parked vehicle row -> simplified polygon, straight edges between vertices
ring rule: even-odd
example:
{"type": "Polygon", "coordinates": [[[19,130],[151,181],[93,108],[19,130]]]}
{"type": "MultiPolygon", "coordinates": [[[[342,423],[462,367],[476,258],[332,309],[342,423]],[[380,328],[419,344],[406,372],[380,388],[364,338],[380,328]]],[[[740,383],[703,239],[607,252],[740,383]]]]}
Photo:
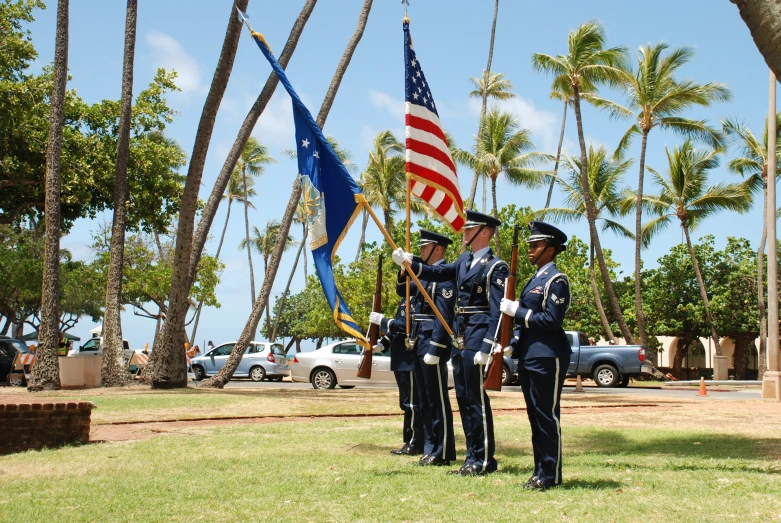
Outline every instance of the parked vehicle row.
{"type": "MultiPolygon", "coordinates": [[[[283,345],[277,343],[259,342],[252,341],[247,347],[240,363],[233,376],[237,378],[249,378],[256,382],[265,380],[274,381],[279,381],[290,374],[290,370],[283,345]]],[[[236,341],[222,344],[204,354],[191,359],[191,367],[196,379],[200,380],[218,373],[226,363],[236,343],[236,341]]]]}

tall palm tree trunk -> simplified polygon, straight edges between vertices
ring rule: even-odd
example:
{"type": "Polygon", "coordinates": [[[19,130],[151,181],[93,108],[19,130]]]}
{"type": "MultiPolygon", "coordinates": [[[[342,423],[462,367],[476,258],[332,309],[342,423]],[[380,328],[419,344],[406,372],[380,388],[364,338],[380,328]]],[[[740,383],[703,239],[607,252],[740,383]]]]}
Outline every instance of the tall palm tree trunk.
{"type": "MultiPolygon", "coordinates": [[[[270,292],[278,270],[282,255],[286,247],[291,225],[302,193],[302,185],[299,176],[294,182],[290,198],[285,211],[260,293],[246,324],[231,354],[226,363],[217,375],[203,382],[200,387],[222,388],[230,379],[240,362],[244,351],[251,340],[269,300],[270,292]]],[[[316,120],[317,125],[322,129],[324,126],[339,87],[356,48],[362,37],[372,5],[373,0],[365,0],[359,18],[357,27],[348,45],[338,66],[316,120]]]]}
{"type": "Polygon", "coordinates": [[[722,352],[718,335],[715,329],[709,302],[704,282],[695,253],[691,242],[687,223],[682,220],[682,228],[683,228],[687,245],[699,287],[704,306],[712,340],[713,340],[716,351],[716,356],[722,356],[722,352]]]}
{"type": "Polygon", "coordinates": [[[607,340],[612,343],[615,343],[615,338],[612,332],[612,328],[607,318],[601,298],[596,279],[596,274],[594,268],[594,251],[593,244],[589,246],[590,255],[589,272],[592,289],[594,296],[597,309],[607,340]]]}
{"type": "MultiPolygon", "coordinates": [[[[214,259],[219,260],[220,251],[223,244],[227,228],[229,221],[232,203],[232,199],[229,199],[225,223],[223,229],[217,251],[214,259]]],[[[205,300],[201,299],[198,305],[194,322],[192,333],[190,337],[193,340],[195,340],[200,317],[204,301],[205,300]]]]}
{"type": "Polygon", "coordinates": [[[364,246],[366,235],[366,229],[368,225],[368,221],[369,217],[367,211],[362,211],[362,216],[361,235],[359,241],[358,248],[356,253],[355,262],[359,260],[363,244],[364,246]]]}
{"type": "Polygon", "coordinates": [[[390,207],[386,208],[388,209],[383,209],[384,221],[384,223],[385,227],[389,234],[393,233],[392,232],[393,223],[390,211],[390,207]]]}
{"type": "Polygon", "coordinates": [[[64,100],[68,69],[69,0],[58,0],[54,66],[54,79],[52,88],[46,163],[45,186],[45,250],[44,254],[41,317],[39,328],[39,347],[36,352],[36,363],[32,368],[32,379],[27,389],[33,391],[60,389],[59,365],[57,353],[58,345],[59,315],[60,229],[61,161],[63,141],[64,111],[64,100]]]}
{"type": "Polygon", "coordinates": [[[644,315],[642,307],[642,276],[641,272],[642,264],[641,256],[642,236],[642,203],[644,176],[646,150],[647,146],[648,129],[643,129],[643,133],[639,165],[638,183],[636,205],[635,225],[636,229],[635,248],[635,304],[639,339],[642,345],[647,346],[647,338],[644,315]]]}
{"type": "MultiPolygon", "coordinates": [[[[305,251],[306,239],[307,230],[305,229],[291,272],[284,291],[281,298],[270,339],[269,340],[272,344],[276,339],[277,331],[281,315],[283,311],[286,300],[294,274],[295,274],[299,259],[303,251],[305,251]]],[[[268,307],[265,309],[268,311],[268,307]]]]}
{"type": "MultiPolygon", "coordinates": [[[[496,190],[496,182],[497,176],[491,176],[491,188],[493,208],[493,216],[498,219],[498,212],[496,190]]],[[[496,234],[494,237],[495,241],[497,258],[501,258],[501,246],[499,234],[496,234]]]]}
{"type": "MultiPolygon", "coordinates": [[[[232,147],[226,158],[204,209],[195,234],[189,267],[189,286],[191,287],[195,279],[195,274],[219,206],[239,158],[260,116],[263,112],[271,98],[278,84],[279,80],[276,74],[272,72],[269,76],[261,92],[242,123],[232,147]]],[[[306,0],[296,20],[283,50],[277,59],[282,67],[286,68],[295,50],[304,28],[313,10],[317,0],[306,0]]]]}
{"type": "Polygon", "coordinates": [[[248,258],[250,277],[251,299],[252,299],[251,304],[254,304],[255,300],[255,294],[254,273],[251,254],[251,245],[249,229],[248,211],[249,205],[246,180],[246,172],[244,172],[243,182],[244,182],[245,199],[244,206],[245,230],[246,243],[248,258]]]}
{"type": "MultiPolygon", "coordinates": [[[[483,93],[482,102],[478,132],[478,137],[480,136],[483,122],[487,108],[487,86],[492,64],[492,58],[494,47],[496,27],[499,3],[499,0],[496,0],[492,25],[487,65],[483,77],[483,93]]],[[[470,191],[470,208],[475,210],[475,201],[479,172],[476,170],[474,174],[470,191]]]]}
{"type": "Polygon", "coordinates": [[[487,203],[487,181],[485,177],[482,177],[482,213],[486,213],[487,203]]]}
{"type": "Polygon", "coordinates": [[[581,155],[581,182],[585,207],[590,234],[591,243],[594,247],[601,274],[613,317],[617,322],[623,336],[629,345],[636,343],[627,325],[617,299],[604,258],[596,226],[596,214],[591,196],[587,170],[588,166],[587,155],[582,124],[579,87],[574,84],[573,89],[574,107],[577,131],[581,155]]]}
{"type": "Polygon", "coordinates": [[[128,376],[125,366],[120,310],[127,210],[128,182],[127,176],[132,102],[133,72],[137,17],[137,0],[128,0],[127,8],[121,106],[115,180],[113,222],[107,282],[103,328],[103,352],[101,366],[101,376],[105,387],[122,386],[127,382],[128,376]]]}
{"type": "Polygon", "coordinates": [[[767,179],[763,174],[763,226],[757,256],[757,282],[758,310],[760,330],[760,344],[758,354],[758,379],[762,379],[764,373],[767,369],[767,351],[768,321],[766,312],[764,295],[765,291],[764,278],[765,274],[764,261],[764,255],[767,237],[767,219],[768,197],[768,188],[767,179]]]}
{"type": "Polygon", "coordinates": [[[550,205],[554,185],[558,175],[558,171],[564,137],[568,105],[568,101],[564,100],[564,109],[560,134],[560,138],[558,143],[557,152],[554,168],[554,173],[550,183],[547,195],[545,207],[547,209],[550,205]]]}
{"type": "Polygon", "coordinates": [[[194,222],[204,166],[216,117],[231,74],[242,26],[235,13],[235,7],[245,11],[249,0],[237,0],[231,2],[228,22],[223,45],[198,125],[180,207],[169,299],[169,306],[162,332],[160,346],[148,363],[151,368],[151,384],[153,388],[187,387],[186,365],[183,344],[186,337],[184,329],[186,314],[190,306],[189,295],[191,286],[190,265],[193,248],[194,222]]]}

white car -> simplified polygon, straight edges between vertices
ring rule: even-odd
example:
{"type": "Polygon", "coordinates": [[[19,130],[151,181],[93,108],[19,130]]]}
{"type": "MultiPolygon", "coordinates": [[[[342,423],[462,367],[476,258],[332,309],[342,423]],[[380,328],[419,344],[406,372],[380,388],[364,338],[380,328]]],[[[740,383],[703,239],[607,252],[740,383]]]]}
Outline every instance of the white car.
{"type": "MultiPolygon", "coordinates": [[[[85,343],[77,348],[75,347],[69,351],[68,356],[73,357],[98,356],[102,356],[102,342],[103,338],[99,336],[91,338],[85,343]]],[[[123,338],[123,347],[125,360],[129,361],[135,351],[131,350],[129,346],[129,342],[123,338]]]]}
{"type": "MultiPolygon", "coordinates": [[[[396,385],[394,373],[390,369],[390,351],[373,354],[371,378],[367,380],[356,376],[363,350],[354,340],[349,340],[331,344],[311,352],[297,353],[290,366],[291,378],[293,382],[311,383],[315,389],[333,389],[337,384],[342,388],[351,388],[369,383],[375,385],[396,385]]],[[[453,387],[452,367],[448,361],[448,389],[453,387]]]]}

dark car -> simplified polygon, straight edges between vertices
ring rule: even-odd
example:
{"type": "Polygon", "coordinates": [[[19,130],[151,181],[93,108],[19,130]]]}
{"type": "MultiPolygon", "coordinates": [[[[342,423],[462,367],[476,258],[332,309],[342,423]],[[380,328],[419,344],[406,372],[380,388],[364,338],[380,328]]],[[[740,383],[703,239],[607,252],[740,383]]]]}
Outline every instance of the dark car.
{"type": "Polygon", "coordinates": [[[22,340],[3,337],[0,340],[0,380],[6,382],[17,354],[21,353],[25,354],[30,352],[27,346],[22,340]]]}

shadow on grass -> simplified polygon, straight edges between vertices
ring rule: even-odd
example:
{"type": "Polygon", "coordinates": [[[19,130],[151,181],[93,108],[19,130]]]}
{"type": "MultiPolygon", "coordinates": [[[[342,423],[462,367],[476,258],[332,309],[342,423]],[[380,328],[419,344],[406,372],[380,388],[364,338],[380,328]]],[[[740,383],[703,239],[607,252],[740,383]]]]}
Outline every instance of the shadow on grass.
{"type": "Polygon", "coordinates": [[[580,489],[591,490],[615,490],[622,486],[620,482],[609,480],[594,480],[590,481],[578,479],[567,480],[566,477],[564,481],[556,490],[576,490],[580,489]]]}

